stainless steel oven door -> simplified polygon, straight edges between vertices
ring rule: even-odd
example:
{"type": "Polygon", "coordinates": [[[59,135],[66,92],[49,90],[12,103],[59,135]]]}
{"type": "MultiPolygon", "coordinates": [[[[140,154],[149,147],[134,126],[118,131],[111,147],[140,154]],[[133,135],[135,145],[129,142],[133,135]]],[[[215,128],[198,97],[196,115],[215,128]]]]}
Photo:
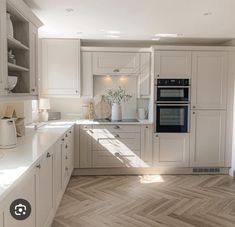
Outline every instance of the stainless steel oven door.
{"type": "Polygon", "coordinates": [[[189,91],[190,87],[188,86],[183,87],[167,86],[155,86],[155,101],[160,102],[189,102],[190,98],[190,93],[189,91]]]}
{"type": "Polygon", "coordinates": [[[155,132],[158,133],[186,133],[188,132],[189,120],[189,104],[155,104],[155,132]]]}

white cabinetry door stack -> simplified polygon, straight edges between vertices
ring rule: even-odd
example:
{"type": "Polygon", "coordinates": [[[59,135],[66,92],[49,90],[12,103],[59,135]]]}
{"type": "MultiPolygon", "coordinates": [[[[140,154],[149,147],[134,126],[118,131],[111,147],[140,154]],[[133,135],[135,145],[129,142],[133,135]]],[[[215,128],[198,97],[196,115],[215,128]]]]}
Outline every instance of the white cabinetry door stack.
{"type": "Polygon", "coordinates": [[[166,78],[190,78],[191,76],[191,51],[157,51],[155,57],[156,57],[155,66],[155,74],[157,77],[166,78]]]}
{"type": "Polygon", "coordinates": [[[36,226],[39,227],[44,227],[48,226],[53,215],[53,157],[54,147],[53,147],[48,150],[48,151],[37,166],[38,170],[37,177],[36,191],[37,199],[36,198],[37,206],[37,211],[36,226]]]}
{"type": "Polygon", "coordinates": [[[225,111],[213,110],[198,110],[192,112],[191,122],[191,126],[190,149],[190,160],[191,166],[195,166],[222,167],[224,166],[225,144],[225,125],[226,121],[225,119],[226,115],[225,111]]]}
{"type": "Polygon", "coordinates": [[[193,56],[192,79],[192,109],[226,109],[227,87],[227,67],[228,69],[227,53],[223,52],[213,51],[215,52],[206,52],[193,52],[193,56]]]}
{"type": "Polygon", "coordinates": [[[42,95],[47,96],[80,96],[80,40],[66,39],[41,39],[41,45],[42,51],[40,59],[41,63],[42,95]]]}
{"type": "Polygon", "coordinates": [[[190,166],[189,165],[189,134],[179,133],[162,133],[154,136],[154,146],[153,144],[154,149],[154,158],[153,156],[154,167],[165,166],[186,167],[190,166]]]}
{"type": "MultiPolygon", "coordinates": [[[[36,218],[36,208],[35,193],[36,177],[35,173],[35,169],[33,169],[30,174],[25,177],[14,189],[7,197],[3,203],[4,203],[4,227],[29,227],[27,226],[33,227],[35,226],[36,218]],[[31,212],[30,216],[26,219],[20,221],[13,218],[10,212],[10,206],[12,202],[17,199],[24,199],[28,201],[30,203],[31,207],[31,212]]],[[[0,227],[1,225],[1,218],[0,220],[0,227]]],[[[43,227],[43,225],[39,226],[43,227]]]]}
{"type": "Polygon", "coordinates": [[[146,165],[146,167],[151,167],[152,165],[152,156],[153,134],[153,126],[151,125],[142,125],[141,128],[141,159],[146,165]]]}

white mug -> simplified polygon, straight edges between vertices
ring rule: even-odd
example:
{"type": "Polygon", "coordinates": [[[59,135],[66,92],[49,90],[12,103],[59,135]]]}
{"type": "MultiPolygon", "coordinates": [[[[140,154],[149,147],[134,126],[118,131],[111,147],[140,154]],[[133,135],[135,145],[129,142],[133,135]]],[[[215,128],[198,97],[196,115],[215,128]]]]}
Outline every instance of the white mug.
{"type": "Polygon", "coordinates": [[[140,120],[144,120],[146,118],[145,109],[143,108],[139,108],[138,111],[138,119],[140,120]]]}

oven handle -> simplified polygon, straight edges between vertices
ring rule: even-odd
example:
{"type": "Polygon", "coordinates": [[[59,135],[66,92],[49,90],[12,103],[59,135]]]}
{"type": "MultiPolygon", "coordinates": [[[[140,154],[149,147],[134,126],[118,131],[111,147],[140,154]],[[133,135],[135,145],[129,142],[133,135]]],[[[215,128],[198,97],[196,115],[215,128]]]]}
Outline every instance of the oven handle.
{"type": "Polygon", "coordinates": [[[191,104],[163,104],[155,103],[155,105],[160,106],[188,106],[191,104]]]}

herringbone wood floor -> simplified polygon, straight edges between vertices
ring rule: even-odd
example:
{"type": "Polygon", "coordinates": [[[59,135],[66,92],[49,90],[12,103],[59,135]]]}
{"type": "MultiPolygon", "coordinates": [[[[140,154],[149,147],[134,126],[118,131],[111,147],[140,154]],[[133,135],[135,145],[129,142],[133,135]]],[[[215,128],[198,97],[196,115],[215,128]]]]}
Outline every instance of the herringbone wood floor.
{"type": "Polygon", "coordinates": [[[72,177],[57,213],[52,227],[116,227],[145,227],[149,226],[154,227],[162,226],[183,227],[190,227],[194,226],[207,227],[235,227],[235,182],[228,176],[209,176],[165,175],[163,176],[110,176],[72,177]]]}

